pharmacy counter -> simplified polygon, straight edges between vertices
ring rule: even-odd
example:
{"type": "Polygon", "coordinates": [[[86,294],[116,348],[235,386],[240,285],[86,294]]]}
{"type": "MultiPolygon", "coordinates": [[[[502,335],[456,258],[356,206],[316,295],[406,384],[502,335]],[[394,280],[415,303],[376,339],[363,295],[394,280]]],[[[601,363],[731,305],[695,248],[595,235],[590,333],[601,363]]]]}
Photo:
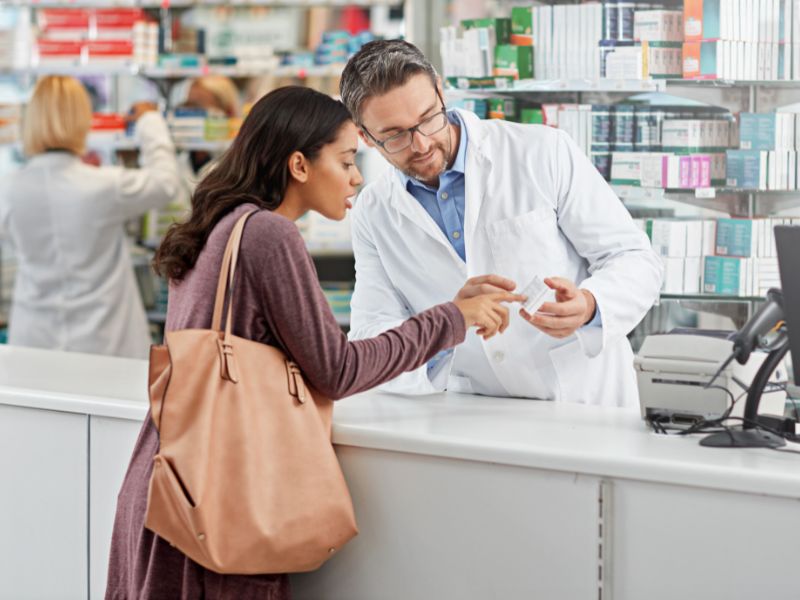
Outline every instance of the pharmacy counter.
{"type": "MultiPolygon", "coordinates": [[[[797,597],[794,566],[800,563],[800,455],[761,449],[703,449],[694,438],[658,436],[647,431],[635,411],[450,394],[412,398],[370,392],[340,402],[335,411],[334,441],[354,499],[361,534],[317,572],[292,576],[296,599],[421,599],[518,598],[589,599],[797,597]]],[[[106,558],[117,490],[146,409],[146,362],[0,347],[0,490],[0,598],[102,598],[106,558]]]]}

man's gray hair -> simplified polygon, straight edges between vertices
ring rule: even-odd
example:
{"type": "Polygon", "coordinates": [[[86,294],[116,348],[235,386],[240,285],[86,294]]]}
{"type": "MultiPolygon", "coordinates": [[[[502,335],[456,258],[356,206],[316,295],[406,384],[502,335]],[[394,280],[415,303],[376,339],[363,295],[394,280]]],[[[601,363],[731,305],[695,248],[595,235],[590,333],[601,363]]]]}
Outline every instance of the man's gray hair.
{"type": "Polygon", "coordinates": [[[437,85],[437,73],[433,66],[418,48],[404,40],[377,40],[366,44],[349,60],[342,74],[340,82],[340,93],[342,101],[351,114],[357,125],[361,125],[361,107],[368,98],[382,95],[404,84],[414,75],[423,73],[429,76],[433,85],[437,85]]]}

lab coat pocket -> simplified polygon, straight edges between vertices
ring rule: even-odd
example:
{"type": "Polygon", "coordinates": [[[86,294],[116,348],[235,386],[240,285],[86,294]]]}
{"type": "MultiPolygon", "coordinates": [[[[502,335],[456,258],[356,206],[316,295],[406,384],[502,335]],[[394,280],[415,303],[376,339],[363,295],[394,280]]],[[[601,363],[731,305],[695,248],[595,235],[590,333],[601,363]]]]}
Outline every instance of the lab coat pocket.
{"type": "Polygon", "coordinates": [[[549,354],[557,378],[559,389],[557,400],[578,403],[587,404],[585,381],[590,380],[597,380],[587,376],[591,367],[589,358],[585,355],[577,338],[573,337],[571,341],[550,350],[549,354]]]}
{"type": "Polygon", "coordinates": [[[486,230],[497,273],[514,279],[520,286],[524,286],[536,275],[543,277],[557,275],[564,271],[567,265],[566,243],[561,237],[555,213],[547,207],[541,207],[519,216],[490,223],[486,226],[486,230]]]}

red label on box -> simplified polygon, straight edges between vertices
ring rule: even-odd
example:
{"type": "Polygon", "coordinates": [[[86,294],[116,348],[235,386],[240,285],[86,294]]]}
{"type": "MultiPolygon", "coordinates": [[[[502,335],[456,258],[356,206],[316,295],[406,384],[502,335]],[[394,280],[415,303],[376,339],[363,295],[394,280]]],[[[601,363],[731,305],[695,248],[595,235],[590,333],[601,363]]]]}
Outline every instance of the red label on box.
{"type": "Polygon", "coordinates": [[[86,42],[86,44],[89,56],[129,56],[133,54],[133,42],[126,40],[97,40],[86,42]]]}
{"type": "Polygon", "coordinates": [[[80,56],[84,43],[81,41],[37,40],[37,46],[38,52],[40,56],[80,56]]]}
{"type": "Polygon", "coordinates": [[[122,115],[115,113],[94,113],[92,116],[91,129],[96,131],[103,130],[124,130],[126,126],[126,120],[122,115]]]}
{"type": "Polygon", "coordinates": [[[90,12],[86,10],[76,9],[45,9],[38,12],[38,21],[41,28],[44,31],[51,29],[87,29],[89,25],[90,12]]]}

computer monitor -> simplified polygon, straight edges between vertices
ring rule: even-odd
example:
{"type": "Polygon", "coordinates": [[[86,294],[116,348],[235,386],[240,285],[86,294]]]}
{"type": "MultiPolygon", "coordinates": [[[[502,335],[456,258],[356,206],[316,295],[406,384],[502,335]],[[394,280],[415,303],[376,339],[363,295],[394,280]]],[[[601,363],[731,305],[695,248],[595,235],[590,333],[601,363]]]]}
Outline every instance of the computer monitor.
{"type": "Polygon", "coordinates": [[[789,341],[793,367],[793,377],[795,386],[800,386],[800,226],[776,226],[774,230],[780,274],[784,313],[789,335],[789,341]]]}

